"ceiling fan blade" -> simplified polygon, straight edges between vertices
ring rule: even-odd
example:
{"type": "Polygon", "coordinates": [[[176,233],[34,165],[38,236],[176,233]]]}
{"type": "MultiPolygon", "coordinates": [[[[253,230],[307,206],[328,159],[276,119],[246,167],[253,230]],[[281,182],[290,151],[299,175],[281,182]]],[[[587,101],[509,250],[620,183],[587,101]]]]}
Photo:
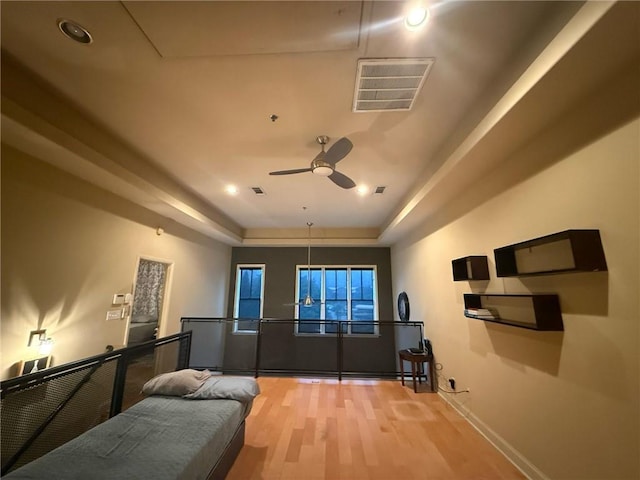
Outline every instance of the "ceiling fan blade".
{"type": "Polygon", "coordinates": [[[328,178],[334,182],[337,185],[345,189],[349,189],[355,187],[356,185],[354,181],[345,175],[335,170],[328,178]]]}
{"type": "Polygon", "coordinates": [[[270,172],[269,175],[285,175],[301,173],[307,172],[311,172],[313,170],[310,168],[303,168],[301,169],[284,170],[280,171],[270,172]]]}
{"type": "Polygon", "coordinates": [[[346,156],[351,150],[353,146],[352,142],[346,137],[342,137],[329,148],[324,156],[323,161],[332,165],[334,165],[346,156]]]}

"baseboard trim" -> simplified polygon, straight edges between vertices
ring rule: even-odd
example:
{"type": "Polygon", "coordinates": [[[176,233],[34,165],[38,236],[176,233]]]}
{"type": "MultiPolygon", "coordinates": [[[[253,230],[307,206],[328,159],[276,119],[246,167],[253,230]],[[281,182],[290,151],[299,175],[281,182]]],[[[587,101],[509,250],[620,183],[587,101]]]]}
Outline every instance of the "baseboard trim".
{"type": "Polygon", "coordinates": [[[534,465],[516,449],[470,411],[466,410],[453,399],[450,394],[445,394],[442,392],[438,392],[439,396],[453,408],[484,437],[530,480],[549,480],[551,479],[534,465]]]}

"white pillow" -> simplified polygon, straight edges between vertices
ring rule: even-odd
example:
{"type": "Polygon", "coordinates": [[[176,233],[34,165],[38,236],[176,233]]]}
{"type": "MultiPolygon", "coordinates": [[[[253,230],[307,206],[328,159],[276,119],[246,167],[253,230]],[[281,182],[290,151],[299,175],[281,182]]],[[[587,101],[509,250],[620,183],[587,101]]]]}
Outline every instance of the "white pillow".
{"type": "Polygon", "coordinates": [[[184,398],[193,399],[231,399],[246,403],[254,399],[260,392],[259,386],[254,378],[246,377],[222,376],[210,376],[199,389],[192,393],[184,395],[184,398]]]}
{"type": "Polygon", "coordinates": [[[158,375],[144,384],[142,391],[145,395],[157,395],[182,396],[193,393],[199,389],[211,375],[208,370],[200,371],[189,369],[185,369],[177,371],[158,375]]]}

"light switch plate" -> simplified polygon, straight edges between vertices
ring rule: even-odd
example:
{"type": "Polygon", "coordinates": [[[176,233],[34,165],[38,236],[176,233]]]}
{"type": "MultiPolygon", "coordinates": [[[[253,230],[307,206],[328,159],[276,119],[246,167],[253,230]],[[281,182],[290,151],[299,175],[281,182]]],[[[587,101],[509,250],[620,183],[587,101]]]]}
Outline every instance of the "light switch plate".
{"type": "Polygon", "coordinates": [[[112,320],[118,320],[122,318],[122,309],[113,309],[107,311],[106,319],[107,321],[112,320]]]}
{"type": "Polygon", "coordinates": [[[124,303],[125,301],[125,294],[114,294],[112,302],[113,305],[120,305],[124,303]]]}

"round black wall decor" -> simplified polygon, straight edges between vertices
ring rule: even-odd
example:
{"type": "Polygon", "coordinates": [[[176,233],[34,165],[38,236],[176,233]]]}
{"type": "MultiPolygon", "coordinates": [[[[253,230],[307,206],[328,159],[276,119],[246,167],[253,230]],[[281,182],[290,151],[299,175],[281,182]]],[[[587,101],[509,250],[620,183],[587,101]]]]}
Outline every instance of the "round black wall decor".
{"type": "Polygon", "coordinates": [[[405,292],[401,292],[398,297],[398,310],[399,316],[401,321],[409,321],[410,315],[410,308],[408,296],[405,292]]]}

